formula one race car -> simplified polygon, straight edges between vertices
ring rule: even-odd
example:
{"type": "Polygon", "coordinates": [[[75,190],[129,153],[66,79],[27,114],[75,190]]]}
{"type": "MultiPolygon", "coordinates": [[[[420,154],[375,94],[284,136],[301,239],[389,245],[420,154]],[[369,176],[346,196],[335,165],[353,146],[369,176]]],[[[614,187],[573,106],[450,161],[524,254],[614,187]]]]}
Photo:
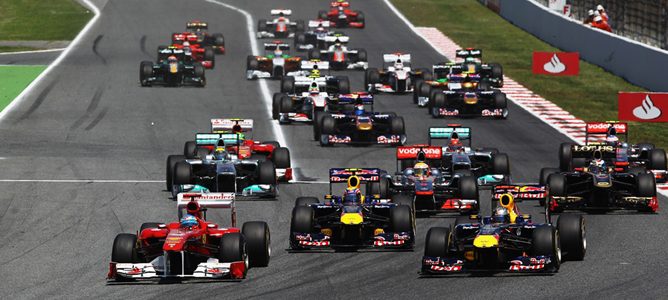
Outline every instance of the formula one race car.
{"type": "Polygon", "coordinates": [[[417,145],[397,147],[397,175],[384,178],[388,183],[381,181],[381,192],[387,186],[393,202],[400,203],[411,203],[415,212],[423,214],[431,214],[449,212],[457,212],[461,214],[477,214],[480,206],[478,200],[478,188],[475,178],[469,174],[444,172],[440,167],[443,158],[442,147],[417,145]],[[408,163],[412,164],[408,167],[404,167],[408,163]]]}
{"type": "Polygon", "coordinates": [[[334,70],[357,69],[364,70],[368,68],[367,54],[366,50],[361,48],[357,49],[350,49],[344,44],[348,41],[342,37],[336,37],[333,42],[334,43],[325,50],[311,49],[309,52],[309,59],[316,59],[328,61],[330,68],[334,70]]]}
{"type": "Polygon", "coordinates": [[[274,41],[269,43],[264,43],[265,52],[265,56],[259,56],[249,55],[247,58],[247,66],[246,77],[248,80],[266,78],[279,79],[289,74],[289,73],[299,71],[302,60],[302,58],[297,56],[292,56],[283,52],[290,51],[290,46],[286,43],[279,41],[274,41]]]}
{"type": "Polygon", "coordinates": [[[312,49],[318,49],[322,50],[326,49],[334,43],[338,39],[345,39],[346,41],[350,38],[340,31],[333,31],[329,30],[331,22],[322,20],[311,20],[308,25],[310,29],[309,31],[297,33],[294,38],[294,46],[297,51],[306,51],[312,49]]]}
{"type": "Polygon", "coordinates": [[[433,107],[430,103],[436,94],[442,93],[447,90],[454,91],[465,89],[472,89],[486,91],[492,90],[490,83],[482,78],[480,74],[470,74],[463,71],[462,66],[452,62],[452,66],[433,65],[433,72],[434,76],[433,80],[422,81],[418,79],[415,84],[415,88],[413,92],[413,97],[414,103],[421,107],[433,107]],[[443,72],[444,67],[447,71],[443,72]]]}
{"type": "Polygon", "coordinates": [[[350,84],[348,76],[339,76],[323,75],[321,71],[329,70],[329,63],[325,61],[313,60],[302,61],[300,65],[300,70],[289,73],[281,79],[281,93],[294,94],[300,94],[304,92],[309,92],[317,90],[334,94],[345,94],[350,93],[350,84]]]}
{"type": "Polygon", "coordinates": [[[654,175],[643,170],[637,171],[633,173],[626,171],[624,167],[615,167],[618,153],[613,145],[571,145],[570,156],[573,161],[579,160],[585,162],[583,167],[576,166],[570,171],[561,172],[557,169],[545,168],[541,170],[540,180],[547,183],[549,194],[546,205],[549,210],[553,212],[574,209],[587,211],[592,210],[606,211],[611,210],[637,210],[643,212],[656,212],[658,208],[656,185],[654,175]]]}
{"type": "MultiPolygon", "coordinates": [[[[617,168],[630,173],[643,173],[650,172],[654,174],[657,183],[665,183],[668,179],[668,174],[666,162],[667,158],[665,150],[657,148],[652,144],[648,143],[632,144],[628,144],[628,124],[612,121],[607,122],[586,122],[585,143],[597,145],[596,141],[604,142],[606,144],[614,147],[616,154],[615,159],[611,162],[617,168]]],[[[570,150],[573,145],[569,143],[562,144],[559,152],[560,166],[560,171],[569,171],[575,168],[585,167],[586,163],[586,158],[573,158],[570,150]]]]}
{"type": "Polygon", "coordinates": [[[473,272],[552,273],[558,272],[562,260],[582,261],[586,253],[586,235],[584,217],[577,215],[563,215],[558,218],[556,226],[550,222],[548,214],[545,223],[534,223],[529,215],[522,215],[515,206],[514,198],[511,193],[499,194],[495,192],[495,197],[499,202],[500,206],[493,208],[493,215],[488,217],[471,216],[471,218],[459,217],[452,228],[436,227],[430,228],[426,237],[425,252],[422,261],[421,275],[430,276],[473,272]]]}
{"type": "Polygon", "coordinates": [[[364,85],[368,91],[373,93],[377,92],[398,93],[412,92],[414,88],[414,84],[417,79],[424,80],[432,80],[432,73],[425,69],[413,70],[410,65],[411,59],[410,54],[395,53],[393,54],[383,54],[383,71],[373,68],[368,68],[365,73],[365,80],[364,85]]]}
{"type": "MultiPolygon", "coordinates": [[[[191,44],[187,41],[185,41],[181,43],[176,43],[168,47],[178,49],[182,49],[186,57],[188,57],[193,61],[198,62],[207,69],[213,69],[215,65],[215,53],[212,47],[202,47],[198,44],[191,44]]],[[[159,46],[158,53],[159,53],[164,49],[168,46],[159,46]]]]}
{"type": "Polygon", "coordinates": [[[446,90],[432,94],[432,98],[428,100],[428,106],[430,114],[435,118],[447,116],[449,117],[462,116],[472,116],[493,117],[503,119],[507,118],[508,114],[506,94],[496,89],[490,90],[482,89],[478,86],[470,82],[466,82],[462,84],[462,88],[457,90],[446,90]]]}
{"type": "Polygon", "coordinates": [[[200,21],[192,21],[187,23],[186,28],[187,32],[181,33],[176,33],[172,35],[173,39],[173,43],[175,43],[179,40],[185,41],[189,41],[192,45],[194,43],[199,44],[201,48],[209,47],[213,48],[216,54],[225,54],[225,39],[222,33],[208,33],[208,23],[200,21]],[[192,38],[185,38],[185,36],[182,38],[177,38],[177,35],[187,35],[192,34],[196,35],[196,40],[192,40],[192,38]]]}
{"type": "Polygon", "coordinates": [[[286,17],[292,15],[292,10],[282,9],[271,9],[271,15],[277,17],[270,21],[263,19],[258,20],[257,39],[266,38],[293,38],[296,33],[303,32],[305,28],[303,20],[298,20],[294,22],[291,21],[286,17]]]}
{"type": "Polygon", "coordinates": [[[167,188],[175,195],[181,192],[199,191],[214,192],[235,192],[238,196],[261,197],[275,197],[277,193],[277,180],[288,181],[292,178],[292,173],[289,150],[272,141],[262,143],[253,141],[250,137],[252,126],[252,120],[232,119],[212,119],[213,133],[198,133],[195,142],[186,142],[184,149],[184,155],[170,155],[167,159],[166,176],[167,188]],[[239,129],[231,131],[227,128],[239,125],[239,129]]]}
{"type": "Polygon", "coordinates": [[[212,193],[208,194],[190,193],[179,195],[177,202],[179,221],[171,223],[143,223],[136,234],[120,233],[114,240],[107,279],[119,282],[154,279],[171,279],[182,280],[186,279],[239,280],[246,278],[248,269],[254,267],[266,267],[270,259],[270,234],[268,226],[265,222],[255,221],[244,223],[241,229],[236,228],[235,202],[233,193],[212,193]],[[206,219],[206,210],[216,208],[231,209],[231,227],[222,227],[206,219]]]}
{"type": "Polygon", "coordinates": [[[433,146],[437,145],[438,140],[447,140],[446,144],[437,146],[442,147],[443,155],[443,159],[440,167],[446,172],[453,173],[460,173],[474,176],[477,180],[478,185],[488,186],[511,183],[509,158],[507,154],[501,153],[495,148],[472,148],[472,135],[471,128],[467,127],[463,127],[459,124],[448,124],[448,127],[431,127],[429,130],[429,145],[433,146]]]}
{"type": "Polygon", "coordinates": [[[377,184],[383,173],[381,169],[329,169],[330,183],[329,194],[324,197],[327,202],[321,203],[314,197],[300,197],[296,199],[296,204],[292,212],[289,241],[291,250],[340,249],[348,250],[362,248],[408,250],[412,250],[414,246],[415,223],[409,206],[390,203],[385,199],[380,199],[378,194],[373,194],[370,186],[377,184]],[[340,183],[347,183],[347,187],[341,196],[333,195],[332,186],[340,183]],[[365,194],[361,190],[361,185],[365,185],[365,194]]]}
{"type": "Polygon", "coordinates": [[[459,73],[474,74],[480,77],[480,81],[486,82],[493,87],[499,88],[503,87],[503,70],[502,66],[496,63],[483,64],[481,61],[482,54],[482,50],[478,49],[469,48],[465,49],[456,50],[456,57],[463,60],[452,64],[447,62],[434,66],[434,72],[453,73],[459,73]]]}
{"type": "Polygon", "coordinates": [[[329,20],[332,24],[332,26],[339,28],[365,28],[365,20],[364,13],[360,11],[354,10],[350,10],[349,7],[350,5],[348,1],[337,0],[330,3],[330,7],[329,11],[321,10],[318,14],[318,18],[322,20],[329,20]]]}
{"type": "Polygon", "coordinates": [[[378,112],[373,112],[373,98],[369,97],[359,97],[355,99],[350,99],[346,102],[353,102],[354,106],[353,111],[342,111],[335,113],[325,113],[317,117],[314,127],[314,135],[320,143],[321,146],[330,146],[338,144],[371,144],[394,145],[403,145],[406,140],[404,119],[394,113],[388,112],[384,113],[378,112]],[[370,108],[367,112],[367,107],[370,108]]]}
{"type": "Polygon", "coordinates": [[[184,49],[178,49],[170,47],[158,50],[158,60],[155,64],[150,61],[142,61],[140,64],[140,82],[143,87],[159,84],[169,86],[194,85],[200,87],[204,87],[206,83],[205,73],[205,69],[200,63],[193,61],[190,57],[185,55],[184,49]]]}

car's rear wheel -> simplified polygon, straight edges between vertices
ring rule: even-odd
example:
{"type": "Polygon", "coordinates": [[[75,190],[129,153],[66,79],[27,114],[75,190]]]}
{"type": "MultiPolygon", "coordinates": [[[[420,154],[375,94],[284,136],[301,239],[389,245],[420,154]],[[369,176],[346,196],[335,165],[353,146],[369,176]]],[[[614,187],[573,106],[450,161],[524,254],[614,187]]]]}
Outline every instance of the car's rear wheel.
{"type": "Polygon", "coordinates": [[[562,174],[555,173],[557,174],[552,174],[548,176],[548,195],[552,196],[559,197],[567,196],[566,188],[567,190],[567,184],[566,177],[562,174]]]}
{"type": "Polygon", "coordinates": [[[193,180],[193,176],[191,166],[190,164],[184,161],[179,161],[181,162],[177,162],[174,168],[174,175],[173,184],[180,185],[191,184],[193,180]]]}
{"type": "Polygon", "coordinates": [[[398,205],[403,205],[407,206],[412,209],[411,210],[413,213],[415,210],[415,204],[414,197],[413,195],[403,194],[396,194],[391,196],[391,198],[392,202],[398,205]]]}
{"type": "Polygon", "coordinates": [[[140,64],[140,82],[142,86],[150,86],[150,84],[147,79],[152,76],[153,76],[153,63],[150,61],[142,61],[140,64]]]}
{"type": "Polygon", "coordinates": [[[653,170],[666,170],[667,168],[667,158],[665,150],[661,149],[654,149],[649,152],[649,168],[653,170]]]}
{"type": "Polygon", "coordinates": [[[559,152],[559,156],[560,170],[566,172],[571,171],[572,167],[572,147],[571,149],[572,144],[570,143],[561,143],[560,146],[559,152]]]}
{"type": "Polygon", "coordinates": [[[294,93],[295,78],[291,76],[286,76],[281,79],[281,92],[289,94],[294,93]]]}
{"type": "Polygon", "coordinates": [[[287,95],[283,93],[276,93],[273,95],[272,102],[272,119],[276,120],[280,118],[281,101],[282,97],[287,95]]]}
{"type": "Polygon", "coordinates": [[[278,148],[274,148],[273,152],[272,153],[272,160],[274,163],[276,168],[282,168],[280,169],[290,168],[291,164],[290,155],[289,149],[284,147],[280,147],[278,148]]]}
{"type": "Polygon", "coordinates": [[[401,135],[405,134],[405,125],[403,117],[398,116],[391,119],[391,133],[395,135],[401,135]]]}
{"type": "Polygon", "coordinates": [[[338,93],[343,94],[349,94],[350,92],[350,85],[349,78],[346,76],[338,76],[337,79],[337,83],[338,93]]]}
{"type": "Polygon", "coordinates": [[[167,191],[172,191],[173,183],[173,175],[175,170],[175,166],[177,163],[182,161],[186,159],[186,157],[182,155],[169,155],[167,159],[166,166],[166,187],[167,191]]]}
{"type": "Polygon", "coordinates": [[[381,199],[388,199],[390,196],[389,183],[387,179],[382,179],[377,182],[372,182],[368,183],[368,187],[369,189],[368,193],[374,195],[379,195],[381,199]]]}

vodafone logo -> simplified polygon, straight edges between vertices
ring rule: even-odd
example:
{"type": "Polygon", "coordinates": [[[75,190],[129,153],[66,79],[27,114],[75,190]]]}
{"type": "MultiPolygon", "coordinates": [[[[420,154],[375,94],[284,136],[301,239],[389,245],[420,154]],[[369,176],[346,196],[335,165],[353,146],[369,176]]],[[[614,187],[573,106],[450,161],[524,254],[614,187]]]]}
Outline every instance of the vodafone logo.
{"type": "Polygon", "coordinates": [[[548,63],[544,64],[543,69],[548,72],[554,74],[563,73],[566,69],[566,65],[563,64],[560,60],[556,54],[554,54],[551,59],[548,63]]]}
{"type": "Polygon", "coordinates": [[[421,148],[423,152],[427,155],[439,155],[441,154],[441,150],[442,149],[433,147],[431,148],[427,148],[407,147],[401,147],[397,150],[399,155],[416,155],[420,152],[421,148]]]}
{"type": "Polygon", "coordinates": [[[614,127],[614,128],[617,134],[622,134],[627,132],[627,124],[625,123],[611,123],[598,122],[594,123],[587,123],[586,128],[587,132],[590,133],[607,133],[607,132],[610,127],[614,127]]]}
{"type": "Polygon", "coordinates": [[[637,107],[633,110],[633,115],[640,119],[645,120],[653,120],[659,118],[663,112],[659,108],[655,106],[652,100],[649,95],[646,95],[645,99],[643,100],[641,105],[637,107]]]}

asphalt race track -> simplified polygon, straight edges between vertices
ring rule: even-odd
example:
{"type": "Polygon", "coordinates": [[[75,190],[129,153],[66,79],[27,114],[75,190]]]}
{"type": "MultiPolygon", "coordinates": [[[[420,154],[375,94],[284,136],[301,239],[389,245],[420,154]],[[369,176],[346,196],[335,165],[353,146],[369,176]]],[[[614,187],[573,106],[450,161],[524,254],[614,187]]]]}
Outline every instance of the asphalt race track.
{"type": "MultiPolygon", "coordinates": [[[[244,15],[219,5],[203,1],[148,0],[96,1],[103,15],[82,41],[50,75],[0,123],[2,179],[56,180],[71,179],[131,180],[135,183],[0,182],[0,288],[4,298],[151,298],[162,297],[291,299],[296,298],[389,298],[458,297],[479,299],[502,296],[509,299],[530,298],[631,298],[663,298],[668,291],[668,261],[665,257],[668,222],[665,211],[652,215],[635,214],[587,215],[588,252],[584,262],[566,262],[555,276],[524,276],[464,277],[424,279],[418,276],[425,234],[431,226],[448,226],[454,218],[418,219],[418,238],[415,252],[313,253],[286,253],[290,215],[296,196],[325,194],[327,185],[319,183],[282,185],[278,201],[237,202],[239,221],[267,220],[272,234],[272,257],[269,267],[249,270],[248,279],[240,283],[212,283],[107,285],[105,280],[113,239],[117,233],[136,231],[143,222],[176,220],[175,204],[164,189],[163,181],[166,155],[182,152],[183,142],[192,139],[196,132],[208,130],[210,117],[236,117],[255,118],[255,139],[272,141],[272,122],[257,81],[244,80],[245,56],[251,53],[244,15]],[[167,43],[172,32],[183,30],[188,20],[197,18],[210,22],[210,31],[225,33],[228,54],[217,57],[216,69],[207,72],[208,85],[204,88],[141,88],[137,79],[140,60],[154,60],[156,46],[167,43]]],[[[536,182],[540,167],[556,165],[558,145],[568,138],[511,103],[509,120],[468,119],[449,121],[433,119],[412,103],[411,96],[382,95],[376,98],[376,111],[395,111],[405,117],[409,143],[426,142],[427,127],[454,121],[473,127],[473,145],[496,147],[509,154],[515,182],[536,182]]],[[[364,47],[369,53],[370,66],[381,66],[381,53],[399,51],[412,53],[414,67],[427,67],[443,58],[405,25],[380,0],[355,1],[352,6],[366,13],[367,27],[362,30],[350,29],[351,47],[364,47]]],[[[282,126],[300,181],[324,181],[329,167],[378,167],[395,170],[394,148],[335,147],[322,149],[311,138],[310,126],[282,126]]],[[[327,7],[328,1],[284,0],[279,6],[293,9],[293,18],[308,20],[327,7]]],[[[274,1],[226,1],[253,14],[255,25],[258,18],[268,18],[274,1]]],[[[362,89],[363,72],[342,72],[350,76],[353,90],[362,89]]],[[[542,208],[532,203],[522,203],[520,207],[540,221],[542,208]]],[[[482,211],[489,212],[489,192],[482,193],[482,211]]],[[[268,82],[272,93],[278,90],[278,82],[268,82]]]]}

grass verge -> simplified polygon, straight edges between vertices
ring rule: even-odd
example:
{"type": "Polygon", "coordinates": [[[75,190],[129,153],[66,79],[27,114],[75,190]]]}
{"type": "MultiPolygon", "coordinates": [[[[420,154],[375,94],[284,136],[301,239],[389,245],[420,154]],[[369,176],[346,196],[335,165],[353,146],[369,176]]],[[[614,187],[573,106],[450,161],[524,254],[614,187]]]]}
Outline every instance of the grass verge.
{"type": "MultiPolygon", "coordinates": [[[[532,51],[560,51],[555,48],[511,24],[475,0],[390,0],[415,26],[424,26],[435,27],[463,47],[473,47],[482,49],[484,61],[501,63],[504,69],[504,73],[536,93],[549,100],[581,119],[588,121],[617,120],[617,92],[622,91],[645,91],[641,87],[635,86],[595,65],[582,61],[580,65],[580,75],[576,77],[541,76],[532,74],[532,51]]],[[[651,142],[662,148],[668,148],[668,126],[661,123],[640,123],[630,122],[630,139],[633,143],[644,141],[651,142]]]]}
{"type": "Polygon", "coordinates": [[[4,110],[5,107],[14,100],[14,98],[20,94],[40,73],[46,69],[46,66],[0,66],[0,111],[4,110]]]}
{"type": "Polygon", "coordinates": [[[94,14],[73,0],[2,0],[0,3],[0,36],[2,40],[72,40],[85,25],[94,14]]]}

